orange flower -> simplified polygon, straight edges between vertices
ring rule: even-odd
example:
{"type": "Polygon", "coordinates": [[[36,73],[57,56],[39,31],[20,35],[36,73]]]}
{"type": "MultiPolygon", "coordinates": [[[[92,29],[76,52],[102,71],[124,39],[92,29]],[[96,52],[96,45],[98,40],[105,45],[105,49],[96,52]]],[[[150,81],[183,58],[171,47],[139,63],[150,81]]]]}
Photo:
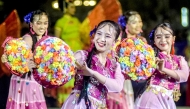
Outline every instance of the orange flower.
{"type": "Polygon", "coordinates": [[[129,49],[126,49],[125,53],[124,51],[124,56],[130,56],[130,52],[131,53],[129,49]]]}
{"type": "Polygon", "coordinates": [[[44,46],[43,44],[41,47],[42,50],[45,50],[46,48],[45,44],[44,46]]]}
{"type": "Polygon", "coordinates": [[[133,73],[135,73],[136,70],[135,67],[131,67],[130,71],[133,73]]]}
{"type": "Polygon", "coordinates": [[[135,66],[140,66],[141,64],[140,59],[136,59],[135,64],[135,66]]]}
{"type": "Polygon", "coordinates": [[[121,47],[123,47],[123,48],[127,46],[127,43],[121,43],[121,47]]]}
{"type": "Polygon", "coordinates": [[[35,62],[36,64],[40,64],[41,63],[41,59],[39,58],[35,58],[35,62]]]}

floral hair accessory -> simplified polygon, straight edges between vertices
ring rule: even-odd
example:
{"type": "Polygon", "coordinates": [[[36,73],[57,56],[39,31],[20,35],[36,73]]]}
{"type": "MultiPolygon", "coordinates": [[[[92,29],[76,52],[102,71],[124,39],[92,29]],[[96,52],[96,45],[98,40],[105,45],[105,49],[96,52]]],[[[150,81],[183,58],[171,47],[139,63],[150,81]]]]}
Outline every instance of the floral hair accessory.
{"type": "Polygon", "coordinates": [[[154,29],[150,32],[149,37],[149,38],[151,42],[155,39],[153,39],[154,35],[153,37],[155,30],[154,29]]]}
{"type": "Polygon", "coordinates": [[[24,17],[24,21],[28,24],[31,22],[31,20],[30,22],[33,12],[31,12],[25,16],[24,17]]]}
{"type": "Polygon", "coordinates": [[[30,57],[31,55],[31,51],[24,40],[21,38],[16,39],[15,37],[15,39],[11,37],[7,37],[4,42],[2,46],[4,47],[4,53],[7,57],[7,62],[5,64],[8,68],[9,69],[10,69],[12,73],[18,76],[21,76],[26,73],[29,72],[29,69],[27,65],[27,61],[30,57]]]}
{"type": "Polygon", "coordinates": [[[154,51],[152,47],[141,40],[142,39],[136,38],[126,38],[120,43],[119,48],[117,51],[119,55],[119,62],[121,66],[122,72],[125,76],[126,77],[130,78],[132,80],[136,81],[145,80],[149,78],[153,73],[155,70],[156,66],[155,62],[155,58],[154,51]]]}
{"type": "Polygon", "coordinates": [[[34,53],[34,60],[37,65],[37,69],[34,70],[33,74],[36,81],[40,84],[45,87],[51,88],[56,87],[63,85],[69,81],[70,81],[72,77],[75,73],[75,63],[74,54],[66,43],[60,39],[56,37],[44,36],[36,45],[34,53]]]}
{"type": "Polygon", "coordinates": [[[125,16],[120,16],[118,19],[118,23],[122,28],[123,29],[126,27],[126,23],[125,16]]]}
{"type": "Polygon", "coordinates": [[[91,36],[97,31],[97,27],[95,25],[95,28],[91,31],[90,32],[90,36],[91,36]]]}

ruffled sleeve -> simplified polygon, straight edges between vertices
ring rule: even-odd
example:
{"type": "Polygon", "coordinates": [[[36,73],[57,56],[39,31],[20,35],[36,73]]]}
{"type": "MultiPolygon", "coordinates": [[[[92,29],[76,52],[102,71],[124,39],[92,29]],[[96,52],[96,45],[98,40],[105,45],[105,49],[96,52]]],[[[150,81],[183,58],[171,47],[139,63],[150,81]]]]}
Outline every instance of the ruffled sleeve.
{"type": "Polygon", "coordinates": [[[107,78],[105,84],[104,84],[108,90],[108,92],[120,92],[123,88],[124,81],[124,77],[122,73],[121,72],[120,64],[118,62],[117,65],[115,73],[115,79],[107,78]]]}
{"type": "Polygon", "coordinates": [[[189,76],[189,71],[190,73],[187,61],[184,59],[185,58],[180,56],[181,60],[180,61],[180,65],[181,69],[179,70],[175,70],[176,74],[178,75],[180,79],[179,82],[186,82],[189,76]]]}

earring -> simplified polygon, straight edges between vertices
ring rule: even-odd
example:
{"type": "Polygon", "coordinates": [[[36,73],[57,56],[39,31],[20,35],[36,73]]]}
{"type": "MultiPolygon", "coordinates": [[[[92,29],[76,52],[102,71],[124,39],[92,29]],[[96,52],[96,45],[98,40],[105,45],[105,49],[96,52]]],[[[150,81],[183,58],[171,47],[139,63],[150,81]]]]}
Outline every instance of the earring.
{"type": "Polygon", "coordinates": [[[30,32],[33,34],[35,34],[35,33],[32,28],[31,26],[30,28],[30,32]]]}
{"type": "Polygon", "coordinates": [[[48,32],[46,29],[45,36],[47,36],[48,32]]]}
{"type": "Polygon", "coordinates": [[[128,34],[128,27],[127,25],[125,30],[126,34],[128,34]]]}
{"type": "Polygon", "coordinates": [[[174,55],[175,53],[174,41],[172,44],[171,53],[170,54],[174,55]]]}

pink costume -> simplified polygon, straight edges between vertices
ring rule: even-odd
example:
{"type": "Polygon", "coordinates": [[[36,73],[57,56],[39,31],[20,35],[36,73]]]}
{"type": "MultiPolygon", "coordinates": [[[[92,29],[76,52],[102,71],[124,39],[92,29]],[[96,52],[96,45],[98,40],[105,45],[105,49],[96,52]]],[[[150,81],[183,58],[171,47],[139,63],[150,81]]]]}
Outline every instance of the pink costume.
{"type": "Polygon", "coordinates": [[[15,75],[12,75],[10,83],[9,93],[7,102],[6,107],[6,109],[47,109],[46,104],[43,93],[42,88],[42,86],[35,81],[32,74],[29,78],[28,75],[28,73],[25,78],[22,78],[15,75]]]}
{"type": "Polygon", "coordinates": [[[135,109],[176,109],[176,105],[175,105],[173,96],[178,94],[179,96],[179,93],[175,94],[173,93],[177,90],[179,90],[180,84],[178,83],[182,82],[186,82],[188,78],[189,74],[189,68],[187,64],[187,63],[183,57],[174,55],[171,55],[171,59],[166,55],[160,52],[158,57],[165,60],[165,68],[171,69],[175,71],[175,73],[179,76],[180,80],[178,81],[177,81],[169,76],[162,74],[157,70],[155,72],[153,76],[151,77],[149,85],[145,92],[139,97],[137,99],[135,104],[135,109]]]}
{"type": "MultiPolygon", "coordinates": [[[[95,54],[92,58],[91,69],[92,69],[103,75],[107,77],[105,84],[102,84],[97,81],[94,77],[90,77],[90,81],[87,88],[88,96],[91,102],[91,108],[89,109],[102,109],[106,108],[106,97],[108,92],[119,92],[122,90],[123,86],[124,78],[121,72],[120,66],[119,63],[117,63],[115,59],[111,59],[107,58],[106,63],[106,64],[104,67],[99,61],[95,54]]],[[[62,107],[62,109],[86,109],[86,107],[84,99],[83,98],[79,104],[77,104],[77,103],[79,96],[80,93],[83,87],[83,76],[79,74],[76,74],[75,79],[75,83],[74,88],[72,92],[68,98],[65,102],[62,107]]],[[[83,58],[78,60],[78,61],[80,60],[84,61],[86,60],[87,52],[83,51],[79,51],[74,54],[76,55],[82,55],[83,58]]]]}
{"type": "Polygon", "coordinates": [[[47,108],[43,93],[42,86],[36,82],[32,74],[29,77],[28,73],[29,74],[28,72],[25,76],[25,77],[22,78],[13,74],[10,81],[9,93],[6,106],[6,109],[47,109],[47,108]]]}
{"type": "MultiPolygon", "coordinates": [[[[132,92],[133,93],[131,82],[130,80],[125,80],[124,83],[123,90],[121,92],[117,93],[113,92],[109,92],[107,95],[107,101],[106,99],[107,107],[109,109],[131,109],[128,107],[130,107],[128,103],[130,102],[127,101],[128,95],[127,97],[128,93],[128,92],[132,92]],[[127,87],[130,86],[131,86],[131,88],[127,87]]],[[[114,51],[115,51],[117,46],[120,44],[121,40],[121,33],[120,36],[116,42],[115,46],[111,49],[114,51]]],[[[131,99],[133,97],[132,95],[131,99]]],[[[112,58],[111,56],[110,58],[112,58]]]]}

